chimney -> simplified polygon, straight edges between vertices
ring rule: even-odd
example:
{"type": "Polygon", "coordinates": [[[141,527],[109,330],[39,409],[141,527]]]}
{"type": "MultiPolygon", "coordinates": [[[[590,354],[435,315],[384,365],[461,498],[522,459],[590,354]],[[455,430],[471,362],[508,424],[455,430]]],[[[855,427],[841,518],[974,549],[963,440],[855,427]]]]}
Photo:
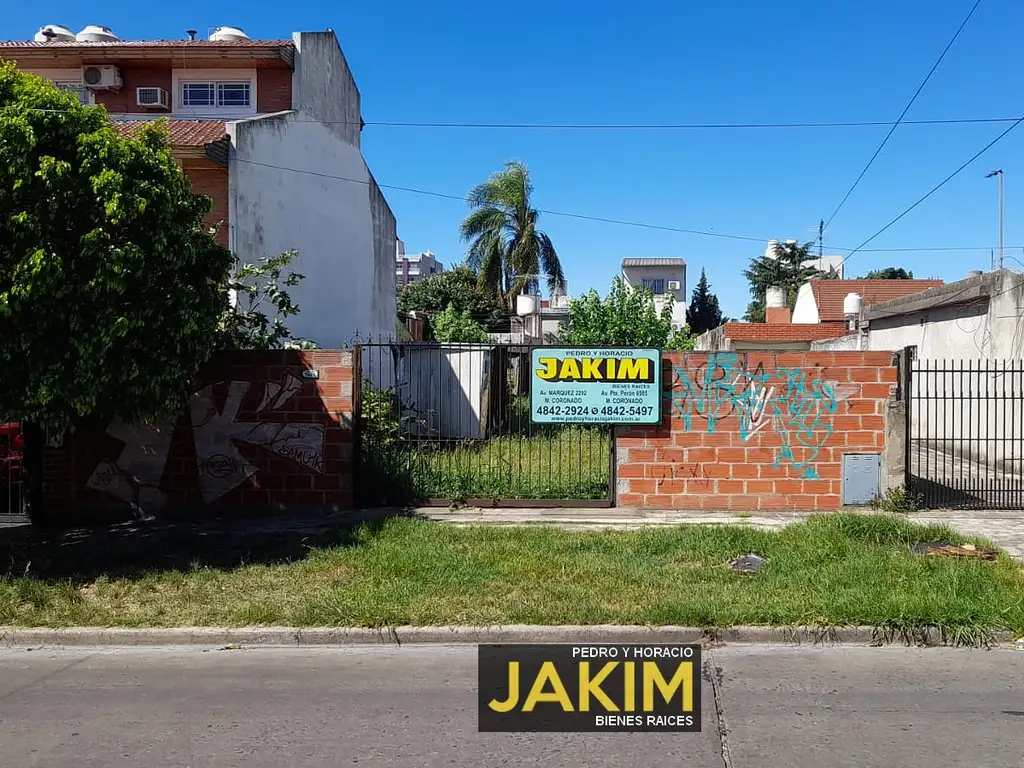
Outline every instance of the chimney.
{"type": "Polygon", "coordinates": [[[185,31],[188,36],[190,41],[195,41],[197,32],[198,31],[193,29],[189,29],[185,31]]]}
{"type": "Polygon", "coordinates": [[[778,287],[771,287],[766,290],[766,299],[765,322],[768,324],[787,324],[791,323],[791,310],[786,306],[785,297],[785,290],[778,287]]]}

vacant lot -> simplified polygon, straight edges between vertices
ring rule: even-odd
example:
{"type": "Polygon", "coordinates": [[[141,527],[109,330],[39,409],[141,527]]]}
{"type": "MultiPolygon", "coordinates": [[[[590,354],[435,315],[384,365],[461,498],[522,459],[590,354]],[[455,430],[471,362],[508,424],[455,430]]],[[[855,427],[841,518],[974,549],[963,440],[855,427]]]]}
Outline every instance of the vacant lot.
{"type": "Polygon", "coordinates": [[[540,435],[507,435],[451,447],[413,441],[396,441],[383,449],[369,443],[360,470],[359,487],[368,502],[390,504],[414,503],[429,499],[460,500],[476,498],[489,499],[603,499],[609,493],[610,437],[604,430],[568,427],[540,435]]]}
{"type": "Polygon", "coordinates": [[[268,531],[186,527],[138,528],[122,533],[93,534],[47,543],[6,542],[0,556],[9,567],[0,582],[0,624],[41,626],[310,625],[351,626],[526,623],[547,624],[578,623],[673,624],[719,627],[744,624],[829,626],[865,624],[901,629],[940,627],[967,641],[993,629],[1024,630],[1024,569],[1005,555],[993,562],[928,558],[911,551],[917,541],[964,541],[949,529],[914,525],[898,517],[840,514],[823,516],[772,533],[739,526],[688,526],[627,532],[576,533],[546,528],[455,527],[402,517],[346,530],[268,531]],[[756,576],[732,572],[726,561],[749,552],[761,553],[768,562],[756,576]]]}

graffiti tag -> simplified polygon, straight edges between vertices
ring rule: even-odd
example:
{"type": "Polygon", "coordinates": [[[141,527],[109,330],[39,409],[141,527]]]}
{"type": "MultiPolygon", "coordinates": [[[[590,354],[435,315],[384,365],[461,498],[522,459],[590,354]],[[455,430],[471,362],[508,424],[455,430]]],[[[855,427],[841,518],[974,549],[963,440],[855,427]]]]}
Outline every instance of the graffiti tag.
{"type": "Polygon", "coordinates": [[[833,431],[831,415],[836,413],[838,403],[855,393],[855,387],[837,385],[801,369],[783,368],[767,373],[760,364],[752,371],[746,369],[737,353],[711,353],[706,362],[692,373],[679,366],[673,371],[672,412],[682,417],[685,429],[693,429],[694,420],[700,417],[705,423],[707,433],[713,433],[724,418],[736,413],[740,438],[745,441],[772,425],[783,445],[776,453],[775,466],[788,463],[803,477],[818,478],[815,462],[833,431]]]}

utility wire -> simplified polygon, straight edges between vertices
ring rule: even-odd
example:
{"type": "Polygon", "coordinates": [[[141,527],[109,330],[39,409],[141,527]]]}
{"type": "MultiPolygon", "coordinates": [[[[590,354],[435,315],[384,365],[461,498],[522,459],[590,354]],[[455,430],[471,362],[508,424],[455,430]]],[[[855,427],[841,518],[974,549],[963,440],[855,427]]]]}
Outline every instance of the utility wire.
{"type": "MultiPolygon", "coordinates": [[[[359,125],[374,127],[457,129],[546,130],[644,131],[669,130],[827,129],[834,128],[882,127],[901,125],[952,125],[1013,123],[1016,117],[991,117],[932,119],[892,121],[856,121],[768,123],[751,122],[727,123],[604,124],[594,123],[478,123],[456,122],[414,122],[343,120],[323,120],[293,117],[291,122],[303,122],[337,125],[359,125]]],[[[177,122],[225,122],[215,117],[196,118],[192,117],[174,119],[173,114],[159,116],[177,122]]],[[[145,124],[159,118],[148,118],[125,120],[112,118],[113,122],[145,124]]],[[[30,112],[65,113],[66,109],[28,108],[30,112]]]]}
{"type": "Polygon", "coordinates": [[[709,123],[645,124],[595,124],[573,123],[564,124],[544,123],[482,123],[365,121],[364,125],[371,127],[486,129],[536,130],[605,130],[616,131],[639,130],[715,130],[738,129],[790,129],[876,127],[903,125],[938,125],[1012,122],[1015,118],[993,118],[967,118],[931,119],[896,122],[886,121],[817,122],[771,123],[709,123]]]}
{"type": "Polygon", "coordinates": [[[846,263],[853,255],[861,251],[864,247],[899,221],[954,178],[1024,121],[1023,115],[1012,125],[985,146],[957,169],[887,224],[864,241],[861,245],[854,249],[843,258],[841,265],[846,263]]]}
{"type": "MultiPolygon", "coordinates": [[[[769,239],[659,225],[650,223],[594,216],[558,211],[539,209],[538,213],[569,218],[670,232],[728,239],[751,242],[764,243],[769,239]]],[[[875,253],[894,252],[941,252],[990,251],[994,246],[975,246],[955,247],[949,246],[866,249],[862,246],[856,249],[833,247],[835,251],[871,252],[875,253]]],[[[370,185],[370,181],[331,174],[235,158],[237,162],[264,168],[365,185],[370,185]]],[[[377,183],[380,188],[457,201],[465,203],[465,196],[456,195],[403,186],[377,183]]],[[[1024,248],[1024,246],[1006,246],[1007,249],[1014,248],[1024,248]]]]}
{"type": "Polygon", "coordinates": [[[845,204],[889,140],[928,82],[979,6],[982,0],[976,0],[973,6],[941,53],[938,58],[905,107],[896,122],[892,124],[888,132],[882,141],[825,224],[822,231],[826,229],[845,204]]]}

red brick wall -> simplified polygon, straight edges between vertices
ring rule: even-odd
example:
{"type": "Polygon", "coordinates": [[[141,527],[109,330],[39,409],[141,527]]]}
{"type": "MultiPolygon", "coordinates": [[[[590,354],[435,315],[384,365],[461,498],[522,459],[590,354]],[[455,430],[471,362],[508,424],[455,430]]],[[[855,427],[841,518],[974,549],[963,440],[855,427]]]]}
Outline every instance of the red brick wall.
{"type": "Polygon", "coordinates": [[[229,224],[228,199],[228,169],[206,160],[184,159],[181,166],[192,183],[193,193],[210,196],[213,200],[213,209],[205,220],[208,226],[218,226],[216,241],[224,246],[228,246],[229,224]]]}
{"type": "Polygon", "coordinates": [[[44,500],[47,518],[68,522],[131,515],[131,500],[147,513],[172,517],[187,512],[206,514],[221,510],[271,511],[348,509],[352,507],[354,382],[358,380],[357,360],[350,351],[278,351],[251,353],[219,353],[202,371],[186,412],[175,424],[132,429],[111,425],[104,431],[77,434],[60,448],[48,450],[44,460],[44,500]],[[318,371],[318,380],[302,376],[307,371],[318,371]]]}
{"type": "Polygon", "coordinates": [[[292,71],[288,69],[257,69],[257,110],[261,113],[271,113],[289,110],[292,108],[292,71]]]}
{"type": "Polygon", "coordinates": [[[724,510],[837,509],[840,504],[843,453],[882,453],[884,445],[884,406],[897,380],[897,369],[891,352],[725,353],[666,355],[664,376],[666,395],[661,426],[620,428],[616,442],[618,505],[660,508],[724,510]]]}
{"type": "MultiPolygon", "coordinates": [[[[97,91],[96,102],[105,106],[109,112],[118,114],[129,113],[158,114],[170,116],[170,110],[148,109],[138,106],[136,100],[136,88],[149,86],[165,88],[173,102],[172,73],[171,68],[135,67],[121,67],[122,86],[118,91],[97,91]]],[[[292,69],[268,68],[257,70],[256,98],[258,113],[271,113],[292,109],[292,69]]]]}
{"type": "Polygon", "coordinates": [[[122,87],[117,91],[96,91],[96,103],[105,106],[108,112],[116,114],[131,113],[153,114],[170,117],[170,110],[158,109],[148,109],[138,106],[136,98],[136,87],[160,87],[165,89],[173,101],[171,68],[121,67],[122,87]]]}

